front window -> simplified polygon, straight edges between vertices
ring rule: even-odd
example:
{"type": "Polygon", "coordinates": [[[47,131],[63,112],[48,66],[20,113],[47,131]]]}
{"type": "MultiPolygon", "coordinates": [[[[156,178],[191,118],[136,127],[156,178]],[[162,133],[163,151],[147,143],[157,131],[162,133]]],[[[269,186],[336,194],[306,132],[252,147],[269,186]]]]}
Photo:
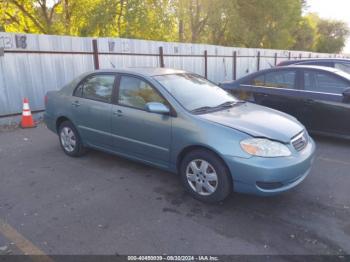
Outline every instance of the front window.
{"type": "Polygon", "coordinates": [[[162,75],[153,77],[188,111],[192,111],[203,108],[203,109],[218,108],[218,106],[225,104],[226,105],[238,102],[236,98],[222,89],[216,85],[199,76],[192,74],[170,74],[168,75],[162,75]]]}
{"type": "Polygon", "coordinates": [[[128,106],[140,109],[144,109],[148,102],[159,102],[165,104],[165,100],[157,93],[153,87],[152,87],[146,82],[138,78],[129,76],[122,76],[120,81],[119,92],[119,97],[118,102],[119,104],[128,106]]]}
{"type": "Polygon", "coordinates": [[[304,89],[308,91],[322,92],[329,93],[342,94],[343,91],[349,87],[349,84],[343,80],[328,73],[326,73],[315,71],[305,71],[304,74],[304,89]]]}
{"type": "Polygon", "coordinates": [[[348,63],[335,63],[335,68],[336,68],[343,71],[347,73],[350,73],[350,64],[348,63]]]}

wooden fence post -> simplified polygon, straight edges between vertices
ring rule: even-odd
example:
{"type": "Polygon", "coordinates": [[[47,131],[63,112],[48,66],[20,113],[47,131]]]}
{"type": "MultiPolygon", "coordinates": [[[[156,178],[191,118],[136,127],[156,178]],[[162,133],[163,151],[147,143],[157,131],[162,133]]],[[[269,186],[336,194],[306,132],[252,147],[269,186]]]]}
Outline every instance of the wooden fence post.
{"type": "Polygon", "coordinates": [[[288,55],[288,60],[291,60],[291,52],[289,52],[288,55]]]}
{"type": "Polygon", "coordinates": [[[161,68],[165,67],[164,60],[163,47],[159,47],[159,55],[160,63],[160,67],[163,67],[161,68]]]}
{"type": "Polygon", "coordinates": [[[260,51],[258,51],[257,56],[257,71],[261,70],[260,69],[260,51]]]}
{"type": "Polygon", "coordinates": [[[99,62],[98,47],[97,39],[93,39],[92,42],[93,52],[94,66],[95,70],[97,70],[101,67],[99,67],[99,62]]]}
{"type": "Polygon", "coordinates": [[[208,76],[207,68],[208,69],[207,65],[208,63],[208,57],[207,50],[204,51],[204,55],[205,69],[205,73],[204,71],[205,75],[206,80],[208,76]]]}
{"type": "Polygon", "coordinates": [[[234,51],[233,54],[233,80],[236,80],[237,78],[237,51],[234,51]]]}

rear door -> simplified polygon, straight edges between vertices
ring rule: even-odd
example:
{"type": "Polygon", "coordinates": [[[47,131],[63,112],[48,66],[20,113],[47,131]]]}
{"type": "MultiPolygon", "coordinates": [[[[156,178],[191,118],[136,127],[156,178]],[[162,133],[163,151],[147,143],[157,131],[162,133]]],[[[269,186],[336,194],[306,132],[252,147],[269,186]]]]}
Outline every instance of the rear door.
{"type": "Polygon", "coordinates": [[[303,78],[303,85],[305,97],[304,104],[304,116],[306,120],[307,126],[311,131],[334,134],[345,136],[350,136],[350,106],[349,102],[344,101],[343,94],[344,90],[350,87],[350,83],[348,81],[333,73],[319,70],[304,69],[303,78]]]}
{"type": "Polygon", "coordinates": [[[300,108],[302,104],[302,100],[299,96],[300,88],[300,74],[298,69],[283,69],[268,71],[254,77],[244,84],[241,85],[241,88],[251,92],[251,100],[256,103],[262,105],[273,108],[292,115],[300,119],[300,108]]]}
{"type": "Polygon", "coordinates": [[[84,142],[94,146],[105,148],[106,147],[111,147],[112,143],[111,136],[111,115],[112,105],[111,103],[112,95],[115,83],[115,74],[100,73],[98,74],[94,74],[89,76],[82,81],[75,90],[71,103],[74,123],[75,123],[84,142]]]}

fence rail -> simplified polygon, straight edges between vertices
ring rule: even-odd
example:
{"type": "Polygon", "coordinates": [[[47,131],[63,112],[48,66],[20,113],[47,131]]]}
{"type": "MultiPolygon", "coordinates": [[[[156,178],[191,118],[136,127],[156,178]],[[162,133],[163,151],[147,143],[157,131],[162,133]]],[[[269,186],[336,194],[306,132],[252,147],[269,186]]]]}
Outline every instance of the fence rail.
{"type": "Polygon", "coordinates": [[[58,36],[0,33],[0,49],[4,48],[0,54],[0,117],[15,115],[21,113],[22,97],[29,97],[33,111],[39,112],[44,109],[44,94],[50,90],[56,90],[83,72],[103,68],[113,68],[142,66],[179,68],[197,73],[215,82],[227,80],[234,80],[249,73],[274,66],[280,61],[316,57],[344,57],[340,55],[293,51],[260,49],[238,48],[198,44],[176,43],[114,38],[85,38],[58,36]]]}

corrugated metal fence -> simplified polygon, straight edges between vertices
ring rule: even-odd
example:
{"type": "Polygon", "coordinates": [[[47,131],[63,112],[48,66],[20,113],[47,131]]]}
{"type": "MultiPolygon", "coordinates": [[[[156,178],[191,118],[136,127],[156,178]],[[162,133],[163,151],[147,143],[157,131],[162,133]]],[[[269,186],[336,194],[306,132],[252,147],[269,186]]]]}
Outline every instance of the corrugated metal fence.
{"type": "Polygon", "coordinates": [[[202,75],[215,82],[236,79],[254,71],[270,67],[281,61],[288,59],[296,59],[314,57],[333,57],[335,55],[294,51],[242,48],[228,47],[200,44],[164,42],[114,38],[97,38],[99,39],[77,37],[44,35],[20,34],[0,33],[0,117],[21,113],[23,97],[29,97],[32,111],[43,110],[45,93],[50,90],[57,90],[80,74],[98,68],[147,67],[169,67],[187,70],[202,75]]]}

